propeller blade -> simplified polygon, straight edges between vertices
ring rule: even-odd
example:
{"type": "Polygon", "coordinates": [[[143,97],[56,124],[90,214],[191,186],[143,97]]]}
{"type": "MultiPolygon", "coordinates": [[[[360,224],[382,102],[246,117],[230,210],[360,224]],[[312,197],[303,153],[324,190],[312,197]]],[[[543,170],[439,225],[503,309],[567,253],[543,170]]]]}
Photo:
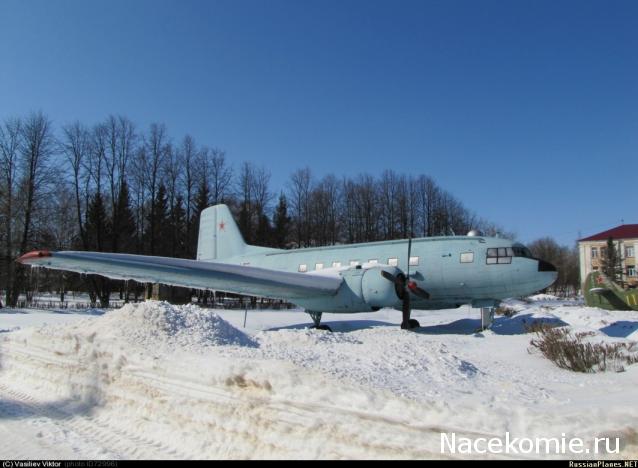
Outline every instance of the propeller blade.
{"type": "Polygon", "coordinates": [[[430,298],[430,294],[426,291],[419,287],[418,286],[415,281],[409,281],[408,284],[408,289],[414,294],[420,297],[425,299],[429,299],[430,298]]]}
{"type": "Polygon", "coordinates": [[[401,273],[395,276],[384,270],[379,271],[383,277],[388,280],[394,283],[396,293],[399,299],[403,299],[406,294],[405,291],[405,276],[401,273]]]}
{"type": "Polygon", "coordinates": [[[380,272],[383,277],[392,282],[396,282],[397,280],[397,278],[395,276],[388,272],[384,270],[381,270],[380,272]]]}

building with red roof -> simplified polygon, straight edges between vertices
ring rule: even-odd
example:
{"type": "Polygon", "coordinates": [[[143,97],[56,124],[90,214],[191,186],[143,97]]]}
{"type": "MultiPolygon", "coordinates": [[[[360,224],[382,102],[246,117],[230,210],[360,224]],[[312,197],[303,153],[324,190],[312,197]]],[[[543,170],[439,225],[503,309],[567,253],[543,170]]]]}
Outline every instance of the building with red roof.
{"type": "Polygon", "coordinates": [[[608,239],[613,239],[614,246],[618,251],[622,260],[623,281],[628,284],[638,285],[638,275],[636,269],[636,254],[638,251],[638,224],[624,224],[608,230],[578,240],[579,250],[581,282],[584,281],[588,274],[594,271],[598,270],[602,267],[601,258],[605,256],[606,252],[608,239]]]}

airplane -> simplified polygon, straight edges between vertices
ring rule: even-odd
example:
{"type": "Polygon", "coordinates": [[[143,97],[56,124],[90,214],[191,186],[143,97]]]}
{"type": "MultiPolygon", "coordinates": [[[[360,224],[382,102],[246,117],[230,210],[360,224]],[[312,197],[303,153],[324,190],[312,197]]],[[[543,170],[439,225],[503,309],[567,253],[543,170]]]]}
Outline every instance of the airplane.
{"type": "Polygon", "coordinates": [[[546,261],[534,258],[525,246],[507,239],[483,236],[473,231],[466,236],[431,237],[287,250],[246,245],[228,206],[221,204],[206,208],[201,212],[196,260],[117,253],[42,250],[26,253],[17,260],[22,264],[148,283],[159,283],[196,289],[212,290],[286,300],[305,309],[318,329],[331,330],[321,323],[322,312],[345,313],[370,312],[389,307],[402,310],[401,329],[413,329],[421,325],[410,316],[413,307],[426,310],[456,308],[466,304],[481,309],[482,317],[488,326],[501,299],[528,295],[550,286],[557,278],[556,268],[546,261]]]}

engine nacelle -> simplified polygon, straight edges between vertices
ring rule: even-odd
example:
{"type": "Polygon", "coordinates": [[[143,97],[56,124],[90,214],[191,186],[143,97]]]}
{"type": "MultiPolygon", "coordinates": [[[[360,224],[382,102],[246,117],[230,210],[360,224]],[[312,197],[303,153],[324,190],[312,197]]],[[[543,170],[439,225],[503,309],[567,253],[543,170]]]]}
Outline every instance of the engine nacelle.
{"type": "Polygon", "coordinates": [[[369,268],[353,267],[339,272],[344,281],[334,296],[303,299],[296,300],[295,303],[309,310],[321,312],[364,312],[375,311],[384,307],[394,307],[400,304],[400,292],[394,282],[383,277],[381,273],[384,270],[394,276],[402,274],[401,270],[396,267],[378,265],[369,268]]]}
{"type": "Polygon", "coordinates": [[[385,307],[391,307],[396,304],[400,297],[395,283],[382,276],[381,271],[386,271],[394,276],[400,275],[401,271],[395,267],[384,267],[380,266],[366,269],[362,277],[361,284],[362,299],[373,309],[379,309],[385,307]]]}

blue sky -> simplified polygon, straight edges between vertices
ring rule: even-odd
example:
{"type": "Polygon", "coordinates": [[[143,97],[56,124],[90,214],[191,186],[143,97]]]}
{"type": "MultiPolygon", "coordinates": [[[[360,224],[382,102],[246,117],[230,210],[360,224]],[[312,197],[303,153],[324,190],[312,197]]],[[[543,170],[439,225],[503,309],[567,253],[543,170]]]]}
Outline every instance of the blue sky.
{"type": "Polygon", "coordinates": [[[58,126],[76,120],[94,123],[112,113],[126,115],[144,129],[153,121],[165,122],[175,141],[188,132],[200,143],[223,148],[235,164],[248,160],[271,169],[273,188],[283,187],[293,169],[309,166],[317,177],[330,173],[353,176],[363,171],[378,175],[387,167],[402,173],[427,173],[477,213],[517,233],[524,242],[550,234],[563,244],[621,223],[638,223],[638,1],[454,1],[257,0],[253,1],[19,1],[0,1],[0,119],[42,109],[58,126]]]}

